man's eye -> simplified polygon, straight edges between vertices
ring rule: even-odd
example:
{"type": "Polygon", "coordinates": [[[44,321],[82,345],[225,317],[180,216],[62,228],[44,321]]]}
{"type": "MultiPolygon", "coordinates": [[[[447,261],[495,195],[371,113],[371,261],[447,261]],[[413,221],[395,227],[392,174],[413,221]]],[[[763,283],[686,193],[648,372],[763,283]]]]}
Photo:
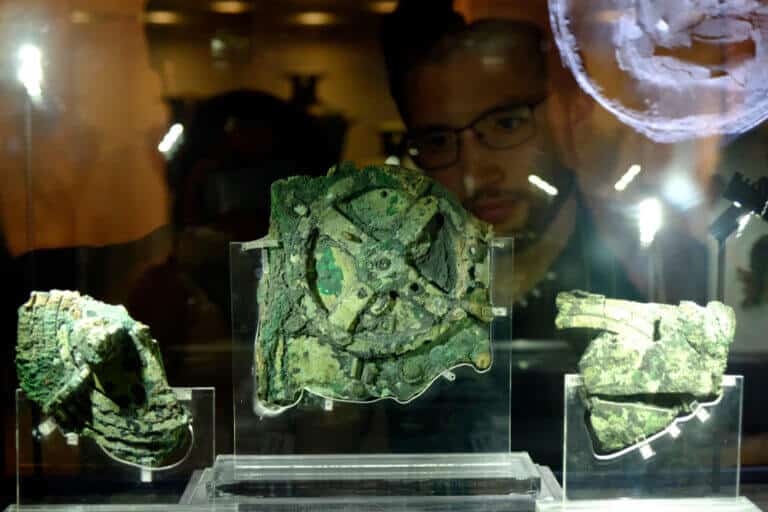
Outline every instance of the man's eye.
{"type": "Polygon", "coordinates": [[[433,133],[424,136],[421,141],[421,143],[424,147],[434,149],[446,148],[449,144],[449,138],[448,134],[444,133],[433,133]]]}
{"type": "Polygon", "coordinates": [[[506,130],[511,130],[515,129],[524,124],[525,120],[519,117],[515,116],[503,116],[495,119],[495,127],[506,130]]]}

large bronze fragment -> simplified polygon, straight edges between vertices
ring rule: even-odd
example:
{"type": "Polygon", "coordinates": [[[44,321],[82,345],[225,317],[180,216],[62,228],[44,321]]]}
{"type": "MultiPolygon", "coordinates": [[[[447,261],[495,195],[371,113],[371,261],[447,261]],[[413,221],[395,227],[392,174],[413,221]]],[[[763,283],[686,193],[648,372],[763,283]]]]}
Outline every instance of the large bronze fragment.
{"type": "Polygon", "coordinates": [[[151,336],[147,326],[133,320],[122,306],[109,305],[72,291],[53,290],[49,292],[33,292],[30,298],[19,310],[16,364],[20,385],[27,397],[39,405],[45,415],[52,416],[63,430],[92,438],[114,458],[137,465],[155,467],[166,462],[169,456],[189,439],[190,416],[167,383],[158,344],[151,336]]]}
{"type": "Polygon", "coordinates": [[[272,187],[270,235],[260,241],[265,250],[263,276],[258,289],[259,323],[255,352],[257,386],[255,410],[261,414],[276,414],[298,402],[304,390],[329,399],[365,402],[387,397],[405,403],[418,396],[445,371],[464,364],[483,372],[491,366],[489,281],[488,270],[491,227],[469,215],[449,192],[419,172],[390,166],[373,166],[358,170],[348,164],[331,169],[326,177],[314,178],[299,176],[276,182],[272,187]]]}
{"type": "Polygon", "coordinates": [[[586,350],[579,364],[583,385],[583,398],[589,411],[589,421],[596,451],[603,454],[617,452],[663,430],[677,417],[691,411],[695,404],[714,400],[721,392],[721,380],[726,367],[728,351],[735,333],[735,316],[731,307],[712,301],[705,307],[684,300],[678,306],[608,299],[601,295],[576,291],[560,293],[557,298],[558,313],[555,324],[559,328],[583,328],[599,333],[586,350]]]}

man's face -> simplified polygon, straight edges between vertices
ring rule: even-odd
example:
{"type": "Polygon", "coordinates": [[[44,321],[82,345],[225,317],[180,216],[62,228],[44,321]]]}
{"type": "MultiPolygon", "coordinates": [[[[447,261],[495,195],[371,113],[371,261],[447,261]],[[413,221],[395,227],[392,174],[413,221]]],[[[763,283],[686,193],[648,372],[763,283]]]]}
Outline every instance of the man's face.
{"type": "MultiPolygon", "coordinates": [[[[556,175],[551,149],[546,120],[547,101],[543,64],[533,55],[484,56],[477,53],[461,50],[446,59],[421,65],[409,74],[406,108],[409,114],[408,124],[411,131],[427,131],[432,128],[463,128],[492,112],[530,112],[527,122],[533,123],[512,147],[497,150],[480,140],[476,131],[465,129],[458,134],[458,155],[454,163],[437,169],[425,169],[428,174],[452,191],[475,216],[494,225],[497,232],[505,234],[537,234],[542,230],[555,199],[529,183],[529,176],[534,174],[556,186],[561,177],[556,175]]],[[[497,124],[500,130],[508,126],[512,118],[492,115],[492,123],[483,125],[489,131],[497,124]]],[[[515,122],[522,123],[527,120],[518,118],[515,122]]]]}

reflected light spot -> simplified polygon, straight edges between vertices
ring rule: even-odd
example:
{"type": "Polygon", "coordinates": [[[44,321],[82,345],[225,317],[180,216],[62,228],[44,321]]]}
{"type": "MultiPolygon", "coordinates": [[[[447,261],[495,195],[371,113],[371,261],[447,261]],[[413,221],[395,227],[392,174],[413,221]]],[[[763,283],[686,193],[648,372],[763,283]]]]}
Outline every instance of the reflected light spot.
{"type": "Polygon", "coordinates": [[[620,178],[614,186],[615,190],[619,191],[623,191],[635,178],[642,170],[641,165],[635,164],[631,165],[624,175],[620,178]]]}
{"type": "Polygon", "coordinates": [[[158,151],[166,155],[172,151],[177,145],[180,140],[184,130],[183,125],[177,123],[172,125],[158,146],[158,151]]]}
{"type": "Polygon", "coordinates": [[[677,172],[666,180],[663,185],[662,192],[664,198],[670,203],[682,209],[688,209],[698,204],[703,200],[703,196],[696,184],[686,172],[677,172]]]}
{"type": "Polygon", "coordinates": [[[487,68],[501,67],[501,66],[505,65],[507,59],[502,55],[489,55],[482,57],[482,61],[483,65],[487,68]]]}
{"type": "Polygon", "coordinates": [[[331,13],[327,12],[313,11],[303,12],[297,14],[292,17],[293,22],[301,25],[314,26],[330,25],[338,22],[338,17],[331,13]]]}
{"type": "Polygon", "coordinates": [[[740,238],[743,234],[747,227],[752,217],[752,212],[750,212],[738,218],[738,226],[736,236],[736,238],[740,238]]]}
{"type": "Polygon", "coordinates": [[[42,83],[43,79],[42,58],[42,52],[39,47],[32,44],[25,44],[20,47],[18,54],[19,66],[17,73],[17,78],[24,86],[30,98],[35,101],[41,99],[42,95],[42,83]]]}
{"type": "Polygon", "coordinates": [[[400,160],[397,156],[393,155],[391,155],[386,158],[384,163],[387,165],[398,166],[400,165],[400,160]]]}
{"type": "Polygon", "coordinates": [[[652,243],[661,227],[663,222],[662,204],[657,198],[648,198],[639,203],[638,208],[638,225],[640,241],[643,246],[647,247],[652,243]]]}
{"type": "Polygon", "coordinates": [[[662,32],[666,32],[669,30],[669,26],[667,22],[664,19],[660,18],[656,24],[655,26],[657,30],[661,31],[662,32]]]}
{"type": "Polygon", "coordinates": [[[250,2],[234,0],[222,0],[220,1],[215,1],[210,3],[210,10],[218,13],[227,14],[239,14],[251,11],[253,7],[250,2]]]}
{"type": "Polygon", "coordinates": [[[85,11],[77,10],[73,10],[70,15],[70,21],[75,24],[86,24],[92,22],[93,18],[91,13],[85,11]]]}
{"type": "Polygon", "coordinates": [[[551,196],[555,196],[559,193],[558,189],[550,184],[540,177],[533,174],[528,176],[528,180],[531,184],[538,188],[547,194],[551,196]]]}
{"type": "Polygon", "coordinates": [[[370,3],[369,7],[371,11],[380,14],[388,14],[394,12],[397,6],[397,1],[375,1],[370,3]]]}
{"type": "Polygon", "coordinates": [[[182,19],[181,15],[177,12],[173,11],[149,11],[145,13],[144,19],[146,23],[151,24],[168,25],[181,23],[182,19]]]}

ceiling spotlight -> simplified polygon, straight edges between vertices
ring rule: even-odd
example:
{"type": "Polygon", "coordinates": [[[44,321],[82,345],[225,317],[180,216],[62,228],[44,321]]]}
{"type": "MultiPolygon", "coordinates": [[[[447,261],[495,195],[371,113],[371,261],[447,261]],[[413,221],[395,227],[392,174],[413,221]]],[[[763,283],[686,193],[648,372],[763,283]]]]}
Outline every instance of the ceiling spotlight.
{"type": "Polygon", "coordinates": [[[397,5],[397,1],[393,0],[381,0],[379,1],[374,1],[369,4],[370,10],[378,14],[387,14],[391,13],[396,9],[397,5]]]}
{"type": "Polygon", "coordinates": [[[70,21],[75,24],[85,24],[89,23],[93,21],[93,17],[90,12],[78,10],[73,10],[70,15],[70,21]]]}
{"type": "Polygon", "coordinates": [[[250,11],[254,8],[250,2],[237,0],[218,0],[210,3],[210,9],[211,11],[223,14],[242,14],[250,11]]]}
{"type": "Polygon", "coordinates": [[[308,11],[296,14],[292,17],[292,21],[297,24],[309,26],[322,26],[334,24],[338,22],[338,17],[332,13],[320,11],[308,11]]]}
{"type": "Polygon", "coordinates": [[[147,24],[168,25],[181,23],[182,19],[181,15],[177,12],[173,11],[149,11],[145,13],[144,20],[147,24]]]}

